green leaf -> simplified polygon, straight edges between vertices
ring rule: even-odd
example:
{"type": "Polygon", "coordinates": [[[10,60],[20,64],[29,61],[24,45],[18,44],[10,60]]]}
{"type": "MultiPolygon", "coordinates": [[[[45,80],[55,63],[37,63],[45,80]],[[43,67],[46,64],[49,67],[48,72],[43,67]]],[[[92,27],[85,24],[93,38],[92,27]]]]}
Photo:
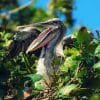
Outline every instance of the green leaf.
{"type": "Polygon", "coordinates": [[[79,55],[79,51],[75,48],[71,48],[71,49],[64,50],[64,54],[67,56],[72,56],[75,55],[73,56],[79,55]]]}
{"type": "Polygon", "coordinates": [[[38,74],[30,74],[25,77],[28,77],[34,82],[38,81],[42,79],[42,76],[38,74]]]}
{"type": "Polygon", "coordinates": [[[91,41],[88,45],[86,49],[85,47],[86,52],[93,54],[94,54],[95,50],[97,46],[97,44],[95,42],[91,41]]]}
{"type": "Polygon", "coordinates": [[[88,72],[87,73],[87,68],[85,67],[83,67],[80,71],[76,73],[76,77],[78,78],[82,78],[86,77],[86,76],[88,72]]]}
{"type": "Polygon", "coordinates": [[[95,64],[94,64],[93,68],[96,70],[100,70],[100,62],[99,62],[95,64]]]}
{"type": "Polygon", "coordinates": [[[60,71],[64,72],[68,72],[68,68],[69,69],[67,66],[63,65],[60,67],[60,71]]]}
{"type": "Polygon", "coordinates": [[[92,95],[89,100],[100,100],[100,93],[96,93],[92,95]]]}
{"type": "Polygon", "coordinates": [[[38,82],[35,82],[35,89],[40,90],[44,90],[45,88],[44,84],[40,81],[36,81],[38,82]]]}
{"type": "Polygon", "coordinates": [[[100,45],[98,45],[95,50],[95,54],[97,55],[98,53],[100,56],[100,45]]]}
{"type": "Polygon", "coordinates": [[[68,76],[66,76],[63,81],[66,83],[70,80],[70,77],[68,76]]]}
{"type": "Polygon", "coordinates": [[[77,38],[78,42],[80,45],[84,44],[86,46],[92,41],[92,37],[91,33],[89,33],[86,27],[81,27],[78,33],[77,38]]]}
{"type": "Polygon", "coordinates": [[[65,86],[59,90],[59,94],[62,95],[68,95],[73,91],[77,90],[78,89],[77,85],[78,86],[77,84],[72,84],[65,86]]]}
{"type": "Polygon", "coordinates": [[[73,60],[73,56],[71,57],[67,57],[65,62],[64,65],[69,68],[71,69],[69,70],[75,70],[77,67],[77,61],[75,60],[73,60]]]}

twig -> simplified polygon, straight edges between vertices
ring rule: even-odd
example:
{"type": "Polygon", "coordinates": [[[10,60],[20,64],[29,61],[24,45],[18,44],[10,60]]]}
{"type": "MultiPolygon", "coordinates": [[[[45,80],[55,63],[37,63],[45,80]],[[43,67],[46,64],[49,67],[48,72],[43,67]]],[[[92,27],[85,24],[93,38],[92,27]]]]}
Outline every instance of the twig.
{"type": "Polygon", "coordinates": [[[17,12],[29,6],[33,3],[33,0],[28,3],[19,7],[14,9],[7,12],[4,12],[0,14],[0,17],[9,16],[7,14],[11,15],[12,14],[17,12]]]}

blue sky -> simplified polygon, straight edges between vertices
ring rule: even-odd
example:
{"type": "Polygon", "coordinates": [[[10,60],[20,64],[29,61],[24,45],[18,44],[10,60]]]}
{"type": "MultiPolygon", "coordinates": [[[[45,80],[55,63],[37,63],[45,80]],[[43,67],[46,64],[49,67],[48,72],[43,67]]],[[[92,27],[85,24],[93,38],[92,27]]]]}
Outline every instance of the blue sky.
{"type": "MultiPolygon", "coordinates": [[[[96,29],[100,29],[100,0],[75,0],[75,8],[73,12],[73,16],[76,21],[75,24],[76,27],[81,26],[79,25],[83,26],[83,25],[88,27],[88,28],[92,30],[96,29]]],[[[47,3],[51,0],[38,0],[37,4],[35,5],[38,7],[42,7],[40,8],[46,9],[47,7],[47,3]]],[[[19,0],[21,1],[25,2],[24,3],[30,0],[19,0]]]]}
{"type": "Polygon", "coordinates": [[[76,26],[80,25],[84,25],[91,29],[96,29],[100,28],[100,0],[76,0],[75,7],[76,5],[76,9],[75,9],[73,14],[75,19],[76,19],[76,26]]]}

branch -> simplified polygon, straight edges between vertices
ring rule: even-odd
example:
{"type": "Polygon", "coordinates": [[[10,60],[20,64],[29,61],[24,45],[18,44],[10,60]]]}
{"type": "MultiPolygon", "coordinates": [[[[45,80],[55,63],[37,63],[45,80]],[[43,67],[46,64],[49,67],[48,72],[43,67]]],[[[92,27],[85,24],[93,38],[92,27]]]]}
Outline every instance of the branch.
{"type": "Polygon", "coordinates": [[[0,17],[4,17],[8,18],[8,16],[21,10],[29,6],[33,3],[33,0],[28,3],[19,7],[14,9],[7,12],[4,12],[0,14],[0,17]]]}

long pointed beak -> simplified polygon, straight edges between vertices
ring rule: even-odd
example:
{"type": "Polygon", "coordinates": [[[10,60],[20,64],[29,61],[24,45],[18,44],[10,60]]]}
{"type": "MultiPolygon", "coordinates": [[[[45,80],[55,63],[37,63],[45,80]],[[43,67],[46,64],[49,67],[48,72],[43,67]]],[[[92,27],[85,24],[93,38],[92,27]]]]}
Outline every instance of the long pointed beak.
{"type": "Polygon", "coordinates": [[[47,21],[45,22],[34,23],[36,24],[32,25],[36,27],[39,26],[44,26],[42,27],[50,26],[54,23],[47,21]]]}
{"type": "MultiPolygon", "coordinates": [[[[55,34],[52,34],[52,33],[55,28],[53,27],[48,27],[48,28],[41,32],[38,37],[34,40],[33,41],[29,46],[26,52],[27,53],[37,50],[37,49],[42,47],[46,45],[54,38],[55,34]]],[[[42,23],[42,25],[45,24],[45,23],[42,23]]],[[[46,23],[46,24],[47,24],[48,23],[46,23]]]]}
{"type": "Polygon", "coordinates": [[[50,26],[51,22],[50,24],[47,20],[46,22],[41,22],[33,24],[25,25],[22,26],[18,26],[16,30],[18,30],[18,31],[23,29],[27,27],[36,27],[40,26],[45,27],[50,26]]]}

